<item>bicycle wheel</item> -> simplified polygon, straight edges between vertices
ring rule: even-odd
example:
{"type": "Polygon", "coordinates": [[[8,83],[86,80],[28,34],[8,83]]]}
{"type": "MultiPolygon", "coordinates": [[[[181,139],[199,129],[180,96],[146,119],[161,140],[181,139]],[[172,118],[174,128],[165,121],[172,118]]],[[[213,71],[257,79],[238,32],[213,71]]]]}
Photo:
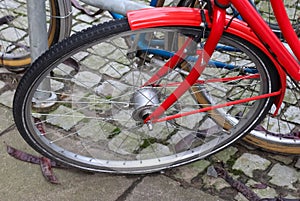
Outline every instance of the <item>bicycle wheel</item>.
{"type": "Polygon", "coordinates": [[[287,154],[300,154],[300,124],[299,119],[300,107],[299,102],[300,96],[300,92],[299,87],[288,78],[288,81],[286,94],[278,115],[274,117],[273,115],[275,107],[270,111],[267,116],[257,128],[252,131],[249,135],[245,136],[244,140],[252,144],[269,151],[282,153],[287,154]]]}
{"type": "MultiPolygon", "coordinates": [[[[27,28],[27,14],[26,3],[22,1],[0,0],[0,65],[12,71],[21,71],[30,65],[31,61],[30,54],[29,42],[29,38],[27,28]]],[[[70,34],[72,17],[71,14],[71,5],[69,0],[49,0],[46,5],[47,9],[48,20],[48,43],[50,46],[55,43],[61,40],[70,34]]]]}
{"type": "MultiPolygon", "coordinates": [[[[13,111],[16,124],[23,138],[35,149],[48,157],[71,166],[91,171],[126,173],[141,173],[152,172],[185,164],[203,158],[224,148],[249,131],[263,118],[272,105],[272,98],[264,98],[216,109],[155,123],[148,127],[143,121],[158,105],[168,97],[189,72],[199,55],[208,33],[199,27],[156,27],[131,32],[126,18],[93,27],[74,35],[53,47],[39,58],[25,74],[16,90],[13,111]],[[189,44],[187,54],[163,74],[157,74],[158,70],[165,65],[187,38],[194,40],[189,44]],[[146,86],[145,82],[155,75],[159,76],[156,81],[146,86]]],[[[205,69],[198,81],[164,113],[163,117],[194,111],[209,106],[252,97],[273,92],[277,87],[273,80],[277,80],[277,73],[272,64],[255,46],[236,36],[225,34],[220,42],[221,48],[215,50],[213,61],[205,69]],[[227,63],[222,67],[213,65],[220,61],[227,63]],[[244,68],[236,68],[240,64],[244,68]],[[228,51],[225,47],[230,47],[228,51]]]]}

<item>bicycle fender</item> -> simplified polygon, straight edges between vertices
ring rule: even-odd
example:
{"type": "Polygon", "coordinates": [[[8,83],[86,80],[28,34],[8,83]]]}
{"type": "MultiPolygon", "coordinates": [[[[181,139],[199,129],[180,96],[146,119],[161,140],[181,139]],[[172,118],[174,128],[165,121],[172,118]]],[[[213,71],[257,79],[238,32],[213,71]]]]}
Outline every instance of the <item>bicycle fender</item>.
{"type": "MultiPolygon", "coordinates": [[[[200,26],[202,22],[206,22],[209,29],[211,25],[210,19],[206,10],[205,13],[205,20],[203,20],[200,13],[200,9],[196,8],[192,8],[182,7],[179,9],[175,7],[164,7],[162,8],[158,8],[144,9],[133,11],[128,11],[127,16],[128,20],[131,30],[137,30],[147,28],[165,26],[200,26]]],[[[277,81],[280,82],[280,95],[277,96],[274,103],[275,103],[277,109],[274,113],[275,116],[279,109],[284,97],[286,86],[286,74],[276,60],[257,37],[251,29],[245,22],[235,19],[230,22],[232,16],[227,16],[225,22],[224,27],[226,27],[224,31],[226,33],[230,33],[238,36],[248,41],[253,44],[269,57],[274,64],[278,72],[280,78],[281,79],[277,81]],[[229,24],[228,28],[225,26],[229,24]]]]}
{"type": "MultiPolygon", "coordinates": [[[[128,11],[127,16],[128,20],[131,30],[137,30],[142,28],[146,28],[162,26],[177,26],[181,25],[188,26],[200,26],[202,19],[200,14],[200,10],[195,8],[180,7],[180,9],[177,7],[163,7],[159,8],[142,9],[134,11],[128,11]]],[[[205,21],[211,25],[207,13],[205,21]]]]}

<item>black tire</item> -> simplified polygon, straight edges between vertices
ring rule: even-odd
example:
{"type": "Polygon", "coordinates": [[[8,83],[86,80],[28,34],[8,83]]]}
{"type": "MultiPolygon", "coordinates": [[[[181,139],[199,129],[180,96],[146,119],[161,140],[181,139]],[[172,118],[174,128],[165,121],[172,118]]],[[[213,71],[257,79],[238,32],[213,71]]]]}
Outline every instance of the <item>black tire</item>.
{"type": "MultiPolygon", "coordinates": [[[[130,29],[126,18],[93,27],[74,35],[53,47],[39,58],[25,74],[20,82],[15,94],[13,112],[16,125],[23,138],[36,150],[46,156],[62,163],[85,170],[92,171],[122,173],[143,173],[152,172],[185,164],[208,156],[226,147],[248,132],[262,120],[272,105],[273,98],[268,98],[195,114],[147,126],[142,122],[152,110],[169,95],[177,84],[185,77],[198,54],[192,55],[192,48],[189,57],[185,57],[174,69],[169,71],[156,82],[150,85],[144,86],[146,80],[168,60],[167,56],[157,55],[154,50],[171,53],[175,51],[183,38],[196,36],[192,47],[198,47],[206,40],[196,37],[207,35],[198,27],[155,27],[135,32],[130,29]],[[50,82],[51,91],[40,84],[45,83],[50,82]],[[166,44],[168,37],[172,37],[171,44],[166,44]],[[39,98],[46,95],[51,98],[39,98]]],[[[231,53],[230,64],[221,69],[210,64],[202,74],[200,80],[212,81],[216,78],[229,77],[234,79],[216,83],[196,84],[165,112],[166,116],[196,110],[214,104],[237,100],[243,97],[251,97],[261,94],[270,93],[277,90],[277,72],[268,58],[257,48],[240,37],[225,33],[220,43],[237,48],[237,52],[231,53]],[[242,68],[237,70],[239,63],[233,63],[234,58],[244,62],[242,68]],[[255,76],[247,76],[247,70],[255,70],[255,76]],[[207,100],[203,106],[200,96],[207,100]],[[238,79],[239,76],[246,76],[245,79],[238,79]],[[231,68],[233,64],[237,68],[231,68]]],[[[222,54],[229,55],[223,50],[217,50],[212,58],[215,60],[222,59],[222,54]]]]}

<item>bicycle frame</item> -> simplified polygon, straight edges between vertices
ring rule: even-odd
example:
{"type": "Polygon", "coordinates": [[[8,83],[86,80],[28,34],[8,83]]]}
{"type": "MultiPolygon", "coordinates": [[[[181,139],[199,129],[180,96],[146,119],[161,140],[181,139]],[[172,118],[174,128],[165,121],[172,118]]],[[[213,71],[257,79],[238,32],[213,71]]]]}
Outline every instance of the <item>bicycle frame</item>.
{"type": "MultiPolygon", "coordinates": [[[[163,121],[170,119],[180,117],[175,115],[159,119],[160,116],[184,93],[195,83],[203,70],[218,42],[224,30],[224,26],[228,25],[229,19],[225,17],[225,8],[232,3],[239,12],[245,21],[247,21],[251,29],[249,29],[245,23],[235,20],[231,24],[226,32],[239,34],[256,45],[271,58],[275,65],[280,76],[281,88],[279,91],[273,93],[255,97],[255,99],[276,96],[275,103],[277,107],[276,115],[282,102],[285,90],[285,84],[286,80],[285,71],[296,81],[300,81],[300,68],[299,64],[287,50],[257,12],[247,0],[221,0],[215,2],[213,10],[213,23],[208,23],[208,27],[212,29],[211,33],[205,45],[204,50],[208,55],[204,57],[200,57],[190,73],[179,87],[145,120],[145,123],[163,121]]],[[[183,8],[154,8],[157,10],[146,10],[131,12],[127,14],[128,20],[132,30],[156,26],[172,26],[176,25],[193,26],[199,26],[202,21],[199,9],[183,8]]],[[[282,17],[282,8],[284,8],[283,2],[279,2],[271,1],[275,14],[276,18],[283,17],[279,22],[281,27],[286,29],[283,33],[296,56],[299,60],[299,41],[297,36],[289,33],[294,32],[292,26],[284,27],[290,23],[285,13],[282,17]],[[282,4],[278,6],[273,4],[282,4]]],[[[193,111],[189,113],[180,114],[180,116],[184,116],[213,109],[248,101],[250,100],[240,100],[238,103],[230,102],[223,105],[217,105],[213,107],[208,107],[193,111]]],[[[209,22],[209,17],[206,12],[206,21],[209,22]]],[[[149,80],[153,83],[155,80],[155,76],[149,80]]],[[[161,71],[157,75],[162,76],[161,71]]]]}

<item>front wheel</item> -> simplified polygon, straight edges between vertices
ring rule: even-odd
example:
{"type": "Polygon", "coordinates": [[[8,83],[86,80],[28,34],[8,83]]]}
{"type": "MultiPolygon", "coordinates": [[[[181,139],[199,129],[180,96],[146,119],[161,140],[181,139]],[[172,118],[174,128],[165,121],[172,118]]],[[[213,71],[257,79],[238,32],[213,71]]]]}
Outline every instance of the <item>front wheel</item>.
{"type": "Polygon", "coordinates": [[[271,106],[273,99],[269,97],[198,113],[194,111],[216,105],[270,93],[278,89],[273,80],[277,80],[277,74],[268,58],[263,55],[260,50],[248,42],[234,35],[224,34],[208,65],[197,82],[166,111],[162,117],[189,113],[193,114],[146,125],[143,120],[173,92],[189,73],[196,60],[202,53],[201,49],[209,32],[205,32],[199,27],[155,27],[131,32],[126,18],[93,27],[77,34],[52,47],[36,61],[23,77],[15,94],[14,105],[14,116],[17,127],[24,139],[39,152],[53,159],[78,168],[91,171],[126,173],[141,173],[152,172],[188,163],[208,156],[224,148],[252,129],[265,115],[271,106]],[[187,39],[192,39],[185,52],[177,62],[170,62],[176,52],[180,49],[187,39]],[[163,73],[157,73],[163,66],[167,70],[163,73]],[[155,78],[153,82],[149,83],[150,78],[155,78]]]}

